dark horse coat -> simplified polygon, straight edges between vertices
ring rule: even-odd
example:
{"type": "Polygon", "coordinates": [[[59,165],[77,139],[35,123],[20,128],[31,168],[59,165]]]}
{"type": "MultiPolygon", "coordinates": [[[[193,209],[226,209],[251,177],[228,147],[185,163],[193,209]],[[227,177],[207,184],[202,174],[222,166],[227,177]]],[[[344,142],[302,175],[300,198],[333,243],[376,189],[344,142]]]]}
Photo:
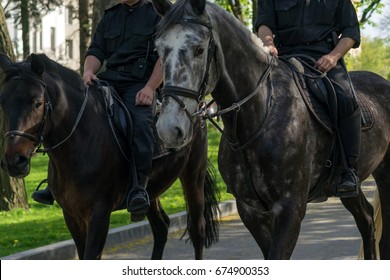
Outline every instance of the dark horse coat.
{"type": "MultiPolygon", "coordinates": [[[[80,259],[100,259],[108,231],[111,212],[122,208],[130,183],[129,164],[120,151],[108,124],[107,113],[101,92],[93,85],[87,91],[79,74],[58,64],[44,55],[32,55],[28,61],[13,63],[4,55],[0,55],[0,68],[6,76],[1,84],[0,105],[6,133],[5,150],[1,165],[12,177],[26,177],[30,170],[30,158],[35,152],[38,145],[43,144],[49,157],[48,182],[57,203],[62,207],[65,220],[75,242],[80,259]]],[[[215,186],[212,175],[207,168],[207,130],[198,123],[194,124],[195,133],[188,145],[179,151],[154,161],[147,190],[151,199],[151,206],[147,215],[155,238],[152,259],[161,259],[167,238],[169,219],[157,198],[179,177],[182,183],[188,207],[188,218],[189,234],[195,248],[195,258],[202,258],[203,246],[209,247],[217,238],[218,230],[216,219],[218,206],[215,186]]]]}

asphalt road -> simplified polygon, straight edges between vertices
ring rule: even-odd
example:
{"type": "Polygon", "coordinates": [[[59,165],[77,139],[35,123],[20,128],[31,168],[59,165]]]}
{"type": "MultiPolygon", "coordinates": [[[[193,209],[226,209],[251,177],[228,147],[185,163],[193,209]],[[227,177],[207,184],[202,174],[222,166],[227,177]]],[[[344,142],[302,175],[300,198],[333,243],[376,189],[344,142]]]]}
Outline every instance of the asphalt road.
{"type": "MultiPolygon", "coordinates": [[[[309,204],[305,218],[302,224],[301,233],[293,254],[291,259],[300,260],[357,260],[360,248],[360,236],[352,216],[343,206],[338,198],[330,198],[327,202],[321,203],[309,204]]],[[[234,215],[223,218],[220,229],[220,241],[204,252],[204,259],[220,260],[263,259],[262,253],[252,237],[246,228],[242,223],[238,215],[234,215]]],[[[103,259],[112,259],[145,260],[150,259],[152,248],[152,238],[148,237],[135,242],[129,245],[117,247],[104,252],[103,259]]],[[[174,232],[169,235],[167,244],[164,253],[164,259],[169,260],[190,260],[194,258],[194,252],[191,244],[184,239],[180,239],[182,232],[174,232]]],[[[374,193],[374,182],[371,180],[363,182],[363,189],[369,201],[374,193]]]]}

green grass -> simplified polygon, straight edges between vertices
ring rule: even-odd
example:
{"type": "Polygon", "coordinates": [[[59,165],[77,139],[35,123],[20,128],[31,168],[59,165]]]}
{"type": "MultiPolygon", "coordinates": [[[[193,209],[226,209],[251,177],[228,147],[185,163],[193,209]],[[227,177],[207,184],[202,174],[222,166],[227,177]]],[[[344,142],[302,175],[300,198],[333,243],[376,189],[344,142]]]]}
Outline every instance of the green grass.
{"type": "MultiPolygon", "coordinates": [[[[47,206],[34,202],[30,197],[40,181],[47,177],[47,156],[37,155],[32,160],[32,167],[30,175],[25,180],[26,189],[29,200],[29,210],[17,209],[5,212],[0,212],[0,257],[65,240],[71,239],[70,234],[64,222],[61,209],[56,203],[52,206],[47,206]]],[[[178,180],[161,198],[162,205],[168,214],[176,213],[185,210],[185,204],[181,186],[178,180]]],[[[217,167],[217,159],[219,140],[221,135],[217,130],[209,126],[209,157],[216,169],[217,167]]],[[[113,212],[111,219],[110,228],[113,228],[129,224],[130,220],[129,213],[125,210],[113,212]]],[[[226,188],[218,172],[217,177],[217,185],[221,192],[221,201],[234,198],[231,195],[226,193],[226,188]]]]}

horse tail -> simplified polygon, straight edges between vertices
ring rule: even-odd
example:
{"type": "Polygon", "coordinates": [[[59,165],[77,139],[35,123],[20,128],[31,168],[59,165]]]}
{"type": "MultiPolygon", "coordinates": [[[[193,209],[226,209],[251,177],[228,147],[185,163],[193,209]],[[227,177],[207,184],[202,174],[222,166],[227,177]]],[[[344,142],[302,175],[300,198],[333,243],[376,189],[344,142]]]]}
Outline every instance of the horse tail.
{"type": "Polygon", "coordinates": [[[207,165],[206,176],[204,184],[205,206],[204,212],[204,216],[206,224],[206,234],[205,247],[208,248],[219,240],[219,224],[220,208],[219,210],[220,193],[219,189],[216,183],[216,171],[210,160],[208,160],[207,165]]]}

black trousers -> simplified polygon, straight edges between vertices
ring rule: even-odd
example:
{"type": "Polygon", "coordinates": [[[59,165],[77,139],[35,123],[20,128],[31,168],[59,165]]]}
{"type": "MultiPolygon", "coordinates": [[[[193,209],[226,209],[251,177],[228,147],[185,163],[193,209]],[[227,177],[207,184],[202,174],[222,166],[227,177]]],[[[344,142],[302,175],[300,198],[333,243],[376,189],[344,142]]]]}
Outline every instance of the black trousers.
{"type": "MultiPolygon", "coordinates": [[[[327,73],[328,77],[332,83],[336,93],[338,106],[338,119],[346,118],[355,112],[358,108],[358,104],[354,96],[352,87],[349,81],[348,75],[346,71],[339,61],[336,66],[327,73]]],[[[312,46],[281,48],[279,52],[281,56],[282,55],[297,55],[301,54],[306,55],[312,57],[316,61],[324,55],[331,52],[331,47],[329,44],[329,48],[325,43],[325,46],[312,46]]],[[[304,60],[308,63],[312,65],[313,62],[308,60],[304,60]]]]}
{"type": "Polygon", "coordinates": [[[152,162],[154,142],[153,127],[152,129],[154,114],[154,104],[150,106],[135,106],[135,100],[136,94],[146,85],[143,83],[133,83],[129,84],[119,83],[114,83],[114,87],[121,98],[127,107],[132,117],[133,125],[133,145],[132,149],[134,154],[137,175],[140,184],[147,183],[143,181],[149,176],[152,162]]]}

